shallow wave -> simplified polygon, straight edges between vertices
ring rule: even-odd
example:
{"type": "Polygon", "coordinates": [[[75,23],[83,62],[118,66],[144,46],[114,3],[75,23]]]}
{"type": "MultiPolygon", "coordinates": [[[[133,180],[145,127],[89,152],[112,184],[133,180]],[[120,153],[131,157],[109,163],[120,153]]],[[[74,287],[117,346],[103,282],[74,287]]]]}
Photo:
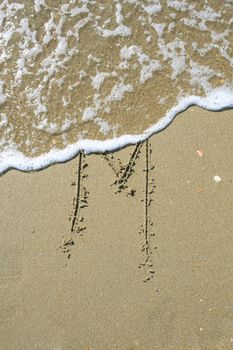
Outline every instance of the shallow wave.
{"type": "Polygon", "coordinates": [[[231,0],[227,0],[220,4],[212,0],[201,2],[190,0],[143,0],[105,0],[100,3],[94,0],[70,1],[33,0],[12,2],[5,0],[0,4],[0,73],[0,173],[11,167],[23,170],[34,170],[43,168],[53,163],[65,161],[73,157],[81,150],[88,152],[105,152],[143,140],[166,127],[179,112],[194,104],[207,109],[216,110],[233,106],[233,6],[231,0]]]}

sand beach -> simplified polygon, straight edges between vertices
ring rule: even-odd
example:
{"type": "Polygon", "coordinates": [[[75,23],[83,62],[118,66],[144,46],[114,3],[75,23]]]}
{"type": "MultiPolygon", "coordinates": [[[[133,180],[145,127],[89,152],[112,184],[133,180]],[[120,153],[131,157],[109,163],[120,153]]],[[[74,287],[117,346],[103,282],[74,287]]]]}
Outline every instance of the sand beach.
{"type": "Polygon", "coordinates": [[[233,213],[233,110],[216,113],[192,107],[180,114],[166,130],[153,136],[149,140],[113,153],[102,155],[89,155],[81,154],[69,162],[52,166],[42,171],[27,173],[11,170],[1,176],[0,181],[0,267],[0,350],[134,350],[229,350],[233,348],[233,303],[232,294],[233,284],[232,259],[233,233],[232,229],[233,213]]]}

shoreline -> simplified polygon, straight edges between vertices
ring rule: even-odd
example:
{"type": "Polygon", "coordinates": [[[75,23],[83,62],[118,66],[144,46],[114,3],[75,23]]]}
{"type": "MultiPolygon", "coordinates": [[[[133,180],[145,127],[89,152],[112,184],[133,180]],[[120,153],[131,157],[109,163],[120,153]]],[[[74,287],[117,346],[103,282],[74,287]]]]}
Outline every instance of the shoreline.
{"type": "Polygon", "coordinates": [[[34,348],[41,350],[76,350],[128,349],[157,350],[167,349],[208,350],[230,350],[232,346],[232,250],[232,199],[233,191],[232,152],[233,146],[232,133],[233,125],[232,110],[214,114],[192,106],[181,118],[176,118],[169,128],[137,146],[131,146],[108,155],[81,155],[66,163],[54,165],[40,172],[26,173],[15,170],[9,171],[0,178],[0,189],[2,196],[0,207],[1,228],[0,233],[0,343],[3,350],[30,350],[34,348]],[[215,181],[214,176],[220,176],[221,182],[215,181]]]}
{"type": "Polygon", "coordinates": [[[88,154],[96,154],[117,151],[125,147],[144,141],[150,137],[164,131],[168,127],[174,122],[175,118],[182,115],[185,111],[194,106],[213,112],[218,112],[233,108],[233,93],[231,89],[223,88],[216,88],[206,97],[191,96],[180,101],[178,105],[173,107],[166,115],[153,126],[146,130],[142,134],[136,135],[125,135],[103,141],[93,140],[82,140],[68,146],[64,149],[60,150],[54,149],[45,154],[35,157],[28,157],[14,148],[1,154],[0,157],[0,174],[8,171],[8,169],[17,169],[23,171],[33,171],[42,170],[54,164],[63,163],[71,160],[77,156],[81,152],[88,154]]]}

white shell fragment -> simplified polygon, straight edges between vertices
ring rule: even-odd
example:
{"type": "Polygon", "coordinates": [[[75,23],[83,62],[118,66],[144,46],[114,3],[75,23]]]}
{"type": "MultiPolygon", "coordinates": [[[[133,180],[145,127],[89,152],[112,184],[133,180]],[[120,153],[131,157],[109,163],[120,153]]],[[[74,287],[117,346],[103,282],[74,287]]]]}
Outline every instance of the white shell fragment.
{"type": "Polygon", "coordinates": [[[220,176],[216,175],[213,177],[213,179],[216,183],[220,183],[222,180],[220,176]]]}
{"type": "Polygon", "coordinates": [[[202,150],[199,149],[196,151],[198,156],[201,157],[203,157],[204,154],[202,150]]]}

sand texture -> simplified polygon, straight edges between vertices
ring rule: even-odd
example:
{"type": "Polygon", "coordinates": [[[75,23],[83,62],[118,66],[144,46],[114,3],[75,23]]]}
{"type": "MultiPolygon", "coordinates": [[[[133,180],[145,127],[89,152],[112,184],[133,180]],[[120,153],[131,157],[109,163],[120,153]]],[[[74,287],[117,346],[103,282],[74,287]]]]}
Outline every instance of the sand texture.
{"type": "Polygon", "coordinates": [[[233,348],[233,282],[232,259],[233,235],[232,225],[233,213],[233,137],[233,110],[215,113],[192,108],[179,117],[165,130],[145,142],[108,155],[80,155],[68,163],[56,165],[38,173],[22,173],[12,170],[0,177],[1,200],[0,205],[0,350],[134,350],[229,350],[233,348]]]}

